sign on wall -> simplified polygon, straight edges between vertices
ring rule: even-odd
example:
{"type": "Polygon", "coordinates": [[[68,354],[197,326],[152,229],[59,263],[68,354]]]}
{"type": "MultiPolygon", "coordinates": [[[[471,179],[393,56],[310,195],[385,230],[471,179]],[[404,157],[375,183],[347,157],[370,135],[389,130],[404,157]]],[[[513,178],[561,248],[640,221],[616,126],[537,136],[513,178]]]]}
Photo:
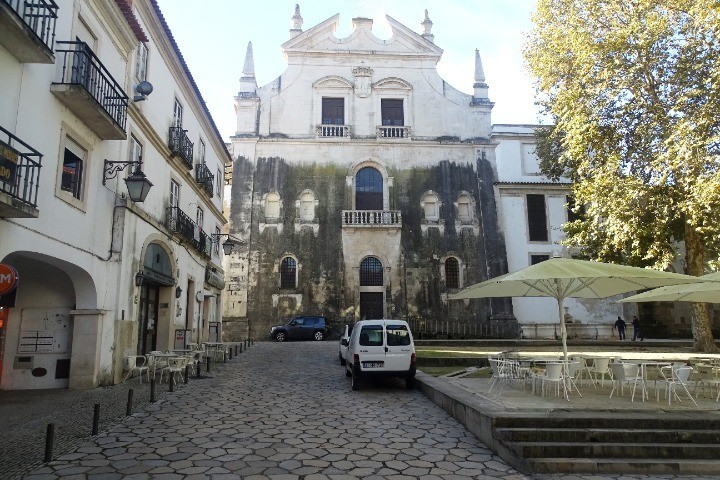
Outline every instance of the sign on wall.
{"type": "Polygon", "coordinates": [[[13,266],[5,264],[0,264],[0,296],[5,295],[14,291],[17,286],[19,282],[19,275],[17,271],[13,266]]]}
{"type": "Polygon", "coordinates": [[[0,182],[13,184],[15,181],[16,172],[20,154],[19,152],[4,142],[0,141],[0,182]]]}

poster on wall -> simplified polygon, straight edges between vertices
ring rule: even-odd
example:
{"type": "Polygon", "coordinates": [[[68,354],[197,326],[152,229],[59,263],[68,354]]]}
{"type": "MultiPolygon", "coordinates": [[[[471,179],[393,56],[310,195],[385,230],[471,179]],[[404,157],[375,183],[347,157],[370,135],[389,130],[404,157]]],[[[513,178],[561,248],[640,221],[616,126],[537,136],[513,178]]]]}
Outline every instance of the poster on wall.
{"type": "Polygon", "coordinates": [[[184,350],[188,349],[187,345],[188,345],[190,337],[190,330],[180,329],[176,329],[175,332],[174,350],[184,350]]]}

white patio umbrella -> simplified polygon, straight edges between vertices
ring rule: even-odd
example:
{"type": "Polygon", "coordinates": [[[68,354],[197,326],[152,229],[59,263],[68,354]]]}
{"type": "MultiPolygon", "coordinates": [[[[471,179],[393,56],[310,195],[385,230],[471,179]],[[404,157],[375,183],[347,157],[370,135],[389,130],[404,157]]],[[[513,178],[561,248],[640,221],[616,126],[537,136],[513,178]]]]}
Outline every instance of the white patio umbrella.
{"type": "Polygon", "coordinates": [[[720,272],[716,272],[696,278],[703,283],[697,283],[667,286],[658,288],[619,300],[620,303],[639,302],[653,302],[657,301],[670,302],[697,302],[720,303],[720,272]]]}
{"type": "Polygon", "coordinates": [[[703,282],[697,277],[656,270],[590,261],[560,258],[553,258],[526,268],[473,285],[453,295],[449,295],[449,299],[454,300],[491,297],[551,297],[557,299],[563,354],[567,362],[567,333],[565,324],[563,303],[565,298],[604,298],[632,291],[669,285],[703,282]]]}

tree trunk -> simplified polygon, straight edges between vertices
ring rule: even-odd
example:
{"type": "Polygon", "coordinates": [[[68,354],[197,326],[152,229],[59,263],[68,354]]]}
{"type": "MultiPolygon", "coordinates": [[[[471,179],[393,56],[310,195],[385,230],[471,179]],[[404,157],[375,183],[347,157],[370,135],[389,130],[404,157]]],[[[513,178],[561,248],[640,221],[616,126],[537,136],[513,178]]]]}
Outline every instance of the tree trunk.
{"type": "MultiPolygon", "coordinates": [[[[694,343],[693,344],[693,351],[705,353],[718,353],[718,349],[715,343],[707,310],[705,303],[692,303],[692,321],[691,325],[694,343]]],[[[703,246],[694,228],[690,225],[686,225],[685,235],[686,253],[686,274],[696,276],[700,276],[704,274],[704,268],[705,258],[703,246]]]]}

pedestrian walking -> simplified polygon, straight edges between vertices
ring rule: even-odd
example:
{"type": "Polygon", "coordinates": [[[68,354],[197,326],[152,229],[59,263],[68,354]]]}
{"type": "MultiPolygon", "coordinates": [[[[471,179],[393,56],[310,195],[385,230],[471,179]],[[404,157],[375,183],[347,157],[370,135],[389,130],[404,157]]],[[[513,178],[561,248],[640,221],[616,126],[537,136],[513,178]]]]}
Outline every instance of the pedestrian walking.
{"type": "Polygon", "coordinates": [[[624,320],[619,316],[618,315],[617,319],[614,324],[614,328],[616,328],[618,332],[619,338],[619,340],[624,340],[625,338],[625,334],[626,324],[624,320]]]}
{"type": "Polygon", "coordinates": [[[641,328],[639,320],[637,316],[633,316],[632,323],[633,329],[634,327],[633,337],[632,341],[635,341],[638,337],[643,342],[644,338],[642,334],[641,328]]]}

